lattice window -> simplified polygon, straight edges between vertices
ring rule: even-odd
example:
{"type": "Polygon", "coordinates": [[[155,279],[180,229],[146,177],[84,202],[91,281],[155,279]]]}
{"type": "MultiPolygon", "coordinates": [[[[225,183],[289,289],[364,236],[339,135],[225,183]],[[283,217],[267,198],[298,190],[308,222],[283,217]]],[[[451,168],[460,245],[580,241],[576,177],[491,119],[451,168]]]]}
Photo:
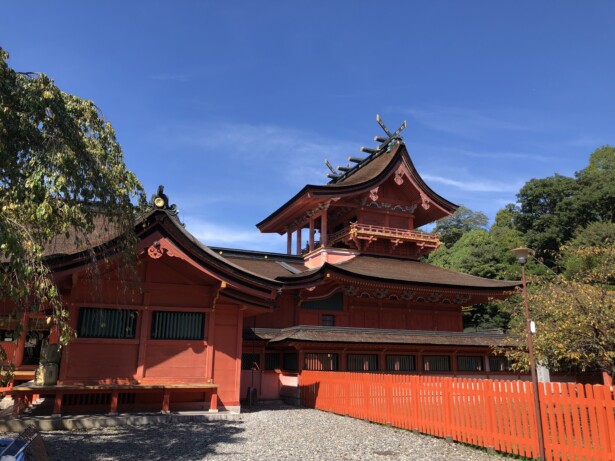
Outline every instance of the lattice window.
{"type": "Polygon", "coordinates": [[[335,316],[333,315],[323,314],[321,318],[322,327],[323,326],[335,326],[335,316]]]}
{"type": "Polygon", "coordinates": [[[298,371],[298,361],[297,354],[298,353],[294,352],[283,353],[283,368],[284,370],[293,371],[298,371]]]}
{"type": "Polygon", "coordinates": [[[348,354],[347,359],[347,371],[378,371],[378,362],[376,354],[348,354]]]}
{"type": "Polygon", "coordinates": [[[256,353],[242,353],[241,370],[260,370],[261,367],[260,362],[260,354],[256,353]]]}
{"type": "Polygon", "coordinates": [[[499,357],[493,356],[489,358],[489,367],[490,371],[495,372],[501,371],[502,372],[511,370],[510,364],[507,357],[499,357]]]}
{"type": "Polygon", "coordinates": [[[136,335],[137,311],[133,310],[100,308],[81,308],[80,311],[78,329],[78,337],[89,338],[133,339],[136,335]]]}
{"type": "Polygon", "coordinates": [[[416,371],[416,359],[414,355],[387,355],[386,359],[387,361],[387,371],[416,371]]]}
{"type": "Polygon", "coordinates": [[[482,357],[478,356],[457,356],[457,367],[458,371],[483,371],[483,361],[482,357]]]}
{"type": "Polygon", "coordinates": [[[271,370],[280,369],[280,354],[278,353],[266,353],[265,356],[264,370],[271,370]]]}
{"type": "Polygon", "coordinates": [[[450,356],[423,356],[423,367],[424,371],[450,371],[450,356]]]}
{"type": "Polygon", "coordinates": [[[151,338],[162,340],[204,340],[204,313],[196,312],[154,311],[152,321],[151,338]]]}
{"type": "Polygon", "coordinates": [[[304,370],[327,371],[338,371],[338,354],[334,353],[306,353],[304,360],[304,370]]]}

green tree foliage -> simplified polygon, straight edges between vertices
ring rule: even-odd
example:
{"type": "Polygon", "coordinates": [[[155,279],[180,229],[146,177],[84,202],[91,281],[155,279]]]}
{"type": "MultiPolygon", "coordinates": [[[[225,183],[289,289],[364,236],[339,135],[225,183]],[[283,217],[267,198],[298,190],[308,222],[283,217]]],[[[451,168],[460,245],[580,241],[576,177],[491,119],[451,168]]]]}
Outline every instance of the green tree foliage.
{"type": "Polygon", "coordinates": [[[62,235],[78,244],[88,244],[88,237],[101,217],[118,231],[129,233],[134,230],[135,198],[143,199],[143,190],[138,180],[124,165],[122,151],[111,125],[105,120],[93,102],[63,92],[45,74],[19,73],[8,66],[8,53],[0,49],[0,301],[12,300],[18,309],[51,310],[66,342],[70,335],[65,323],[67,314],[63,307],[45,258],[45,247],[56,235],[62,235]]]}
{"type": "Polygon", "coordinates": [[[562,248],[562,253],[560,265],[568,276],[574,276],[581,273],[586,272],[603,264],[602,258],[600,254],[595,252],[582,252],[576,251],[588,248],[607,248],[615,245],[615,223],[608,221],[597,221],[577,230],[574,237],[567,246],[562,248]]]}
{"type": "Polygon", "coordinates": [[[517,195],[519,206],[518,211],[514,219],[516,229],[520,231],[525,237],[526,245],[536,251],[536,257],[543,259],[548,265],[553,265],[560,246],[571,238],[577,223],[575,217],[574,196],[578,189],[575,179],[555,174],[557,175],[542,179],[533,179],[526,183],[517,195]]]}
{"type": "MultiPolygon", "coordinates": [[[[488,232],[483,229],[474,229],[465,233],[450,247],[443,245],[428,256],[428,262],[449,269],[487,278],[500,279],[519,279],[519,267],[509,249],[521,246],[523,242],[521,234],[513,228],[512,220],[513,210],[505,209],[498,213],[495,223],[488,232]]],[[[464,309],[464,328],[469,329],[507,328],[510,318],[510,310],[507,306],[507,302],[489,302],[464,309]]]]}
{"type": "Polygon", "coordinates": [[[589,223],[603,221],[615,221],[615,148],[608,146],[604,146],[591,153],[589,164],[586,168],[576,173],[576,177],[579,188],[576,198],[575,208],[579,226],[585,226],[589,223]]]}
{"type": "Polygon", "coordinates": [[[440,234],[440,240],[448,247],[452,246],[466,233],[472,230],[481,229],[486,229],[488,222],[487,216],[481,212],[475,212],[461,205],[453,215],[440,219],[434,228],[434,232],[440,234]]]}
{"type": "MultiPolygon", "coordinates": [[[[600,264],[577,271],[573,275],[561,274],[551,277],[543,277],[533,278],[529,296],[530,316],[537,324],[537,332],[534,337],[537,362],[547,365],[549,369],[556,371],[563,370],[583,371],[590,370],[601,370],[615,377],[615,291],[612,285],[615,275],[615,244],[603,247],[587,247],[568,250],[578,259],[600,261],[600,264]]],[[[525,324],[522,304],[518,303],[513,314],[515,321],[511,323],[512,344],[525,344],[525,324]]],[[[507,355],[522,369],[528,369],[528,358],[525,350],[516,348],[508,351],[507,355]]]]}
{"type": "Polygon", "coordinates": [[[517,195],[519,206],[511,209],[514,214],[513,220],[515,228],[525,235],[526,245],[535,250],[538,257],[551,267],[555,266],[561,246],[567,244],[574,235],[576,229],[584,227],[593,222],[608,221],[615,221],[615,147],[603,146],[591,154],[588,166],[575,174],[575,178],[556,175],[542,179],[533,179],[526,183],[517,195]]]}

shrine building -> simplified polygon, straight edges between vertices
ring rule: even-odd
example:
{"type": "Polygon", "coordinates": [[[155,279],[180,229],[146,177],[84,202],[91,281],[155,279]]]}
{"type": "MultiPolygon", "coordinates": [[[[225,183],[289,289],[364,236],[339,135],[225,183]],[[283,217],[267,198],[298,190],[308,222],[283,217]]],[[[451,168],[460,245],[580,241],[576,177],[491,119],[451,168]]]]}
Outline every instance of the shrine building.
{"type": "MultiPolygon", "coordinates": [[[[162,406],[164,410],[194,408],[239,410],[241,400],[250,394],[262,399],[298,399],[298,376],[304,370],[373,371],[471,377],[518,377],[510,372],[505,358],[493,354],[492,347],[504,344],[505,336],[500,331],[463,332],[462,308],[510,296],[519,282],[486,279],[443,269],[421,260],[440,245],[439,236],[417,229],[452,214],[458,207],[430,189],[413,165],[399,131],[392,133],[378,119],[386,134],[364,158],[350,158],[351,165],[330,171],[328,184],[306,186],[257,225],[261,232],[285,234],[287,254],[209,247],[192,236],[182,224],[161,187],[153,199],[151,211],[136,224],[138,264],[132,272],[125,269],[116,253],[117,234],[99,229],[90,248],[81,248],[59,237],[46,253],[77,336],[57,359],[57,380],[35,391],[21,391],[24,396],[54,395],[56,413],[101,407],[115,411],[162,406]]],[[[3,302],[0,323],[5,336],[2,346],[16,366],[15,386],[33,378],[35,369],[49,356],[49,343],[53,343],[54,327],[46,322],[46,311],[15,318],[12,304],[3,302]],[[24,327],[13,341],[19,323],[24,327]]]]}

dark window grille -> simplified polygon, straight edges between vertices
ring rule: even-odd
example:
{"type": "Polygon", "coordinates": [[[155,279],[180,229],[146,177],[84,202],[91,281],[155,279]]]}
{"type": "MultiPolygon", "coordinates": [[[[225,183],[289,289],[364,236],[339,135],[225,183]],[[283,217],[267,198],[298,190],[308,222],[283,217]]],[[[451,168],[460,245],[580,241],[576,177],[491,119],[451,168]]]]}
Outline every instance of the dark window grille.
{"type": "Polygon", "coordinates": [[[511,369],[509,361],[507,357],[497,357],[489,357],[489,367],[490,371],[495,372],[501,371],[502,372],[506,371],[510,371],[511,369]]]}
{"type": "Polygon", "coordinates": [[[278,353],[266,353],[265,356],[265,360],[264,369],[267,370],[273,370],[280,369],[280,354],[278,353]]]}
{"type": "Polygon", "coordinates": [[[242,353],[241,370],[260,370],[260,354],[256,353],[242,353]]]}
{"type": "Polygon", "coordinates": [[[416,371],[416,360],[415,356],[411,355],[387,355],[387,371],[416,371]]]}
{"type": "Polygon", "coordinates": [[[458,371],[483,371],[483,361],[482,357],[476,356],[457,356],[457,367],[458,371]]]}
{"type": "Polygon", "coordinates": [[[335,326],[335,316],[333,315],[323,314],[322,317],[322,326],[335,326]]]}
{"type": "Polygon", "coordinates": [[[423,367],[424,371],[450,371],[450,356],[423,356],[423,367]]]}
{"type": "Polygon", "coordinates": [[[306,353],[304,361],[304,370],[325,371],[338,371],[338,354],[334,353],[306,353]]]}
{"type": "Polygon", "coordinates": [[[78,329],[78,337],[87,338],[134,339],[136,334],[137,311],[133,310],[98,308],[81,308],[80,311],[78,329]]]}
{"type": "Polygon", "coordinates": [[[293,371],[298,371],[298,364],[297,353],[295,352],[292,352],[288,353],[284,353],[283,356],[283,368],[284,370],[293,371]]]}
{"type": "Polygon", "coordinates": [[[304,301],[301,304],[301,308],[305,309],[316,310],[326,310],[343,311],[344,307],[344,297],[342,291],[334,294],[330,297],[326,299],[322,300],[304,301]]]}
{"type": "Polygon", "coordinates": [[[204,313],[196,312],[182,312],[160,311],[154,311],[152,321],[151,338],[162,340],[200,340],[204,339],[204,313]]]}
{"type": "Polygon", "coordinates": [[[377,355],[373,354],[348,354],[347,359],[347,371],[378,371],[378,366],[377,355]]]}

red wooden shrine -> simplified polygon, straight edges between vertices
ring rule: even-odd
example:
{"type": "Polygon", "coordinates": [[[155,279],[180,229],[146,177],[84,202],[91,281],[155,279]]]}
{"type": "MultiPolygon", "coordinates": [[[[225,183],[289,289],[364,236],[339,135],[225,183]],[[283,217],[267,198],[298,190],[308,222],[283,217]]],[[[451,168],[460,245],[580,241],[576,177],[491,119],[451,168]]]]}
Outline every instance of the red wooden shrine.
{"type": "MultiPolygon", "coordinates": [[[[419,260],[439,245],[439,236],[417,229],[453,213],[457,207],[431,190],[416,171],[401,136],[385,129],[387,135],[375,149],[364,149],[369,155],[331,173],[329,184],[308,185],[258,225],[259,231],[286,234],[288,254],[206,247],[184,228],[161,188],[152,203],[152,211],[137,223],[139,265],[128,271],[114,254],[116,235],[100,232],[93,248],[76,248],[58,237],[47,254],[78,339],[62,350],[57,383],[44,390],[56,396],[56,411],[68,412],[97,406],[106,411],[142,408],[204,408],[237,410],[251,387],[260,398],[298,398],[297,375],[306,370],[382,371],[470,376],[508,375],[505,358],[492,356],[491,347],[503,343],[504,335],[498,331],[463,332],[462,307],[510,295],[519,282],[490,280],[441,269],[419,260]]],[[[5,334],[3,346],[16,367],[15,384],[31,379],[53,332],[44,313],[14,319],[14,306],[3,302],[0,321],[5,334]],[[25,325],[17,339],[12,340],[18,323],[25,325]]]]}

